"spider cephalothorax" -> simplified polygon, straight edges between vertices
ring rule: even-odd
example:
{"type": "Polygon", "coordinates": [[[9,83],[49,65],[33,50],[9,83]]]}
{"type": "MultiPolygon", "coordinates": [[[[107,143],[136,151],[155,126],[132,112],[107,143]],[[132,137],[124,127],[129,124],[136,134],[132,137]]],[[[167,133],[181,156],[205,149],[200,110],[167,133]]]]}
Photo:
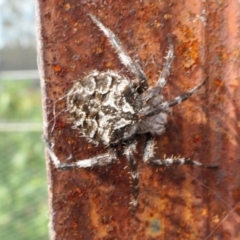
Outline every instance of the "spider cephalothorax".
{"type": "Polygon", "coordinates": [[[59,169],[64,169],[81,168],[103,166],[113,163],[117,160],[116,145],[124,143],[124,153],[128,160],[132,181],[132,199],[131,203],[133,212],[136,209],[139,190],[139,174],[137,170],[137,163],[134,157],[136,146],[135,135],[147,133],[148,137],[143,152],[143,162],[156,166],[163,166],[188,164],[208,168],[214,168],[217,166],[206,166],[201,163],[188,158],[173,157],[162,159],[156,159],[154,156],[154,141],[150,134],[156,134],[160,135],[164,132],[167,121],[167,115],[173,106],[181,103],[187,99],[201,87],[205,81],[200,85],[170,101],[166,101],[161,94],[162,89],[165,85],[168,77],[170,73],[170,69],[173,58],[173,45],[170,37],[168,38],[169,44],[169,50],[164,65],[163,69],[155,87],[148,89],[147,78],[138,63],[131,59],[123,47],[120,41],[114,33],[106,27],[94,16],[90,14],[92,20],[106,36],[117,52],[118,56],[121,61],[135,77],[133,81],[125,77],[114,71],[110,71],[100,72],[95,70],[75,83],[67,94],[67,110],[71,116],[73,127],[78,129],[83,137],[87,138],[87,140],[96,144],[101,143],[110,148],[107,153],[86,159],[71,163],[64,163],[60,161],[53,151],[53,147],[54,143],[45,139],[47,150],[55,166],[59,169]]]}

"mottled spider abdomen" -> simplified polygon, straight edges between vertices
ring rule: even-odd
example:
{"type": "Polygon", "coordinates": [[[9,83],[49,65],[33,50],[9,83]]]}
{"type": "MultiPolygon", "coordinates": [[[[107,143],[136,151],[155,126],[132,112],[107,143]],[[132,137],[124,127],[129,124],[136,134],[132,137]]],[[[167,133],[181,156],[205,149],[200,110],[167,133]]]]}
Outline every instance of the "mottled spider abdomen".
{"type": "Polygon", "coordinates": [[[71,90],[69,91],[67,99],[67,108],[73,119],[73,123],[74,127],[78,128],[83,135],[85,137],[89,140],[96,143],[101,142],[107,145],[120,142],[122,140],[130,138],[137,130],[139,120],[138,113],[142,106],[141,98],[132,82],[126,78],[112,71],[102,72],[94,71],[81,80],[75,83],[71,90]]]}

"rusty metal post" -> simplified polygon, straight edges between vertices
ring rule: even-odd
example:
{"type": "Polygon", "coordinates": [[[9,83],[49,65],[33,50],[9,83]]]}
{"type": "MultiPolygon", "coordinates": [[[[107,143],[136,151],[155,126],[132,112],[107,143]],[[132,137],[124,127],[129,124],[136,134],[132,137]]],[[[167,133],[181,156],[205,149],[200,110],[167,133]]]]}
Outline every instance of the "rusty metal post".
{"type": "Polygon", "coordinates": [[[175,57],[171,76],[164,94],[168,99],[175,97],[200,83],[207,76],[209,80],[206,85],[189,100],[174,108],[170,116],[167,131],[163,136],[156,136],[157,143],[156,156],[161,158],[165,155],[179,155],[193,158],[206,164],[217,164],[221,167],[217,170],[190,168],[185,166],[176,168],[160,169],[144,165],[141,160],[144,138],[139,137],[138,160],[140,173],[140,184],[139,207],[134,217],[130,215],[129,202],[131,190],[129,185],[127,164],[123,156],[116,165],[99,169],[60,171],[55,169],[48,157],[47,163],[49,187],[49,198],[51,229],[51,238],[64,240],[85,239],[184,239],[192,240],[204,239],[240,239],[240,143],[239,135],[240,129],[240,89],[239,24],[240,20],[239,1],[178,1],[139,0],[105,1],[89,1],[37,0],[39,52],[39,65],[41,77],[45,130],[45,136],[53,135],[55,139],[55,150],[61,161],[87,158],[105,152],[105,148],[87,143],[72,126],[71,121],[65,110],[66,104],[63,97],[75,81],[94,69],[102,71],[109,69],[119,71],[131,77],[125,70],[107,40],[91,21],[87,14],[92,13],[117,34],[132,57],[138,57],[148,77],[149,84],[153,86],[161,69],[167,48],[167,35],[171,34],[174,39],[175,57]]]}

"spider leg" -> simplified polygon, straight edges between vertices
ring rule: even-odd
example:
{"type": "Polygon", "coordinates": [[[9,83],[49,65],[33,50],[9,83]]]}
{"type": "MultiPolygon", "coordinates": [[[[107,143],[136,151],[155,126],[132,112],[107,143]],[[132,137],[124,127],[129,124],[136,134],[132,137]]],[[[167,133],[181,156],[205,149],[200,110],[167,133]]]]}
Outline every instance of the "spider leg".
{"type": "Polygon", "coordinates": [[[204,168],[206,168],[215,169],[219,167],[216,165],[206,165],[192,159],[183,157],[174,157],[174,156],[162,159],[154,159],[154,149],[155,145],[154,141],[152,137],[150,139],[150,136],[146,142],[146,143],[143,156],[143,161],[148,164],[153,165],[160,167],[175,165],[192,165],[204,168]]]}
{"type": "Polygon", "coordinates": [[[174,51],[172,39],[171,35],[168,35],[168,39],[169,49],[167,54],[165,58],[165,63],[164,61],[163,69],[157,82],[157,84],[155,88],[158,88],[158,93],[161,92],[162,88],[166,85],[167,81],[168,76],[169,77],[171,69],[172,62],[174,57],[174,51]]]}
{"type": "Polygon", "coordinates": [[[196,92],[207,82],[208,78],[206,78],[202,83],[189,91],[179,96],[168,102],[168,106],[171,107],[175,106],[176,105],[180,104],[184,101],[186,100],[192,95],[196,92]]]}
{"type": "Polygon", "coordinates": [[[137,164],[136,160],[134,156],[134,152],[136,151],[136,146],[137,142],[135,141],[130,143],[125,147],[124,151],[124,155],[125,154],[129,164],[130,172],[132,180],[132,199],[130,203],[132,206],[132,214],[134,214],[135,213],[138,202],[137,200],[139,193],[139,173],[137,168],[137,164]]]}
{"type": "Polygon", "coordinates": [[[169,50],[165,58],[165,61],[163,65],[163,69],[160,75],[156,85],[154,88],[147,90],[143,97],[143,101],[148,101],[151,99],[156,97],[161,91],[166,84],[167,82],[167,78],[168,78],[170,74],[171,66],[174,56],[174,52],[172,39],[170,35],[168,35],[169,50]]]}
{"type": "Polygon", "coordinates": [[[164,102],[155,107],[146,109],[143,109],[143,110],[139,112],[139,116],[142,117],[148,117],[156,115],[160,113],[161,112],[169,112],[169,108],[170,108],[176,105],[180,104],[184,101],[185,101],[192,95],[196,92],[205,84],[208,79],[207,77],[201,84],[197,86],[185,93],[167,102],[164,102]]]}
{"type": "Polygon", "coordinates": [[[44,140],[46,148],[46,149],[53,163],[57,169],[66,170],[78,168],[98,167],[105,166],[115,162],[117,159],[116,153],[114,149],[110,149],[108,153],[98,155],[98,156],[92,158],[81,160],[76,161],[78,162],[70,163],[64,163],[60,162],[60,161],[56,155],[53,150],[53,144],[51,144],[45,137],[44,140]]]}
{"type": "Polygon", "coordinates": [[[119,58],[123,65],[124,65],[128,68],[130,72],[137,76],[136,82],[137,86],[141,89],[147,89],[148,85],[146,76],[144,72],[138,63],[131,59],[131,58],[127,53],[119,39],[112,31],[101,23],[94,15],[90,14],[89,15],[91,19],[99,28],[105,35],[106,36],[113,47],[117,52],[119,58]]]}

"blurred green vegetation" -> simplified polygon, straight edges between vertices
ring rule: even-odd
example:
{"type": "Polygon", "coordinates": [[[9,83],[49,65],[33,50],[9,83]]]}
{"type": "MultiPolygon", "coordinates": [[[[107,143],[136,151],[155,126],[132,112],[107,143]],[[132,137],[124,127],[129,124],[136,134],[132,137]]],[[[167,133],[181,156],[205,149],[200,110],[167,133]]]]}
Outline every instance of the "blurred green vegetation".
{"type": "Polygon", "coordinates": [[[28,131],[20,127],[15,131],[9,131],[4,129],[4,124],[15,123],[15,127],[20,123],[37,123],[41,124],[42,120],[40,89],[38,82],[33,80],[21,81],[6,81],[0,80],[0,122],[1,126],[0,133],[0,159],[1,163],[0,172],[0,239],[8,240],[9,239],[19,240],[38,239],[48,239],[48,216],[47,193],[47,188],[46,175],[43,144],[41,138],[42,133],[40,128],[34,130],[32,129],[28,131]]]}

